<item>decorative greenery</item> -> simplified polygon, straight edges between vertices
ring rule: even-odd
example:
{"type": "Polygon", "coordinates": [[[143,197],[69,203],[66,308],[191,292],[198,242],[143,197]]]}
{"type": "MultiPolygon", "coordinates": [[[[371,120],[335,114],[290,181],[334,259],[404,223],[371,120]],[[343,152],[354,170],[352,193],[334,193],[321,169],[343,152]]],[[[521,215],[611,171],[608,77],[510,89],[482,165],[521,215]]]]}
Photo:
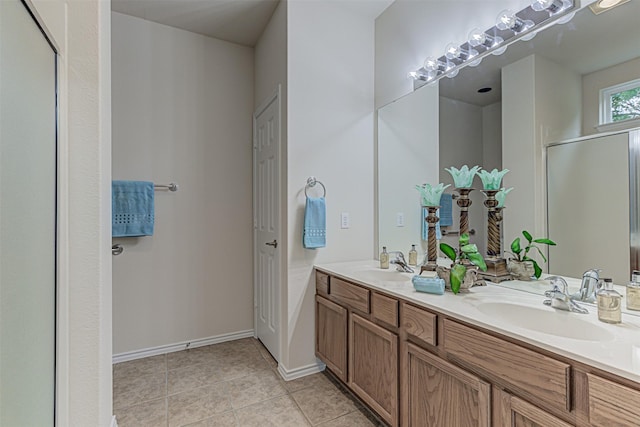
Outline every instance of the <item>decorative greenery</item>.
{"type": "Polygon", "coordinates": [[[521,245],[520,237],[517,237],[511,244],[511,254],[515,256],[515,260],[520,262],[529,261],[533,263],[536,280],[542,275],[542,270],[535,259],[534,259],[529,256],[529,252],[534,248],[538,252],[546,264],[547,259],[536,243],[541,244],[545,244],[551,246],[556,246],[555,242],[547,238],[540,238],[534,239],[528,231],[524,230],[522,233],[528,243],[523,249],[521,245]]]}
{"type": "Polygon", "coordinates": [[[513,187],[506,189],[503,187],[496,193],[495,197],[498,202],[497,208],[504,208],[505,204],[506,195],[511,191],[513,190],[513,187]]]}
{"type": "Polygon", "coordinates": [[[463,165],[459,170],[453,166],[450,168],[445,168],[445,170],[449,172],[454,180],[454,184],[456,188],[471,188],[473,180],[476,174],[481,168],[480,166],[475,166],[470,169],[467,165],[463,165]]]}
{"type": "Polygon", "coordinates": [[[450,279],[451,288],[454,294],[458,293],[467,271],[467,267],[462,261],[467,260],[479,267],[482,271],[486,271],[487,267],[483,257],[478,251],[477,246],[469,243],[469,235],[465,233],[460,236],[459,240],[461,252],[458,255],[457,251],[452,247],[445,243],[440,243],[440,250],[454,263],[451,268],[450,279]]]}
{"type": "Polygon", "coordinates": [[[490,172],[485,170],[481,170],[476,174],[480,177],[483,184],[483,188],[486,190],[498,190],[500,187],[502,179],[506,173],[510,172],[507,168],[501,171],[494,169],[490,172]]]}
{"type": "Polygon", "coordinates": [[[445,189],[450,186],[440,183],[436,186],[432,187],[430,184],[416,185],[416,189],[421,193],[422,201],[422,206],[439,206],[441,196],[445,189]]]}

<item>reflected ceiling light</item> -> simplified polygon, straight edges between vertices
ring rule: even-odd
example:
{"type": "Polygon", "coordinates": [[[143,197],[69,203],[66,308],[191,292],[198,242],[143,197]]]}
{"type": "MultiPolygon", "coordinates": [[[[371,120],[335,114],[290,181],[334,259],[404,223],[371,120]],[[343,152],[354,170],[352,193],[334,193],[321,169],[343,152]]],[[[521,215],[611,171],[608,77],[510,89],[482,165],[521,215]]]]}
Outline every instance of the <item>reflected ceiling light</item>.
{"type": "MultiPolygon", "coordinates": [[[[543,11],[547,11],[551,15],[561,12],[567,8],[571,7],[571,2],[567,0],[534,0],[531,4],[532,9],[538,12],[543,11]]],[[[610,1],[616,1],[614,0],[607,0],[610,1]]],[[[604,0],[602,1],[608,1],[604,0]]]]}
{"type": "Polygon", "coordinates": [[[504,42],[503,38],[499,36],[492,36],[482,31],[476,27],[469,33],[468,40],[469,45],[473,47],[478,47],[493,48],[504,42]]]}
{"type": "Polygon", "coordinates": [[[595,15],[605,12],[617,6],[621,5],[630,1],[631,0],[601,0],[593,3],[589,5],[589,7],[595,15]]]}
{"type": "MultiPolygon", "coordinates": [[[[469,32],[467,39],[463,44],[448,43],[443,56],[437,57],[427,57],[420,69],[410,72],[409,76],[414,80],[414,90],[427,83],[432,83],[445,76],[451,78],[456,76],[461,68],[467,65],[476,66],[480,64],[483,58],[489,54],[500,55],[505,52],[509,44],[520,39],[529,40],[533,38],[541,28],[546,27],[555,23],[571,19],[573,15],[572,11],[576,6],[575,0],[532,0],[529,6],[516,13],[509,10],[504,10],[499,14],[496,25],[484,31],[475,28],[469,32]]],[[[615,2],[616,0],[600,0],[606,2],[615,2]]],[[[621,2],[625,2],[630,0],[617,0],[621,2]]]]}
{"type": "Polygon", "coordinates": [[[517,34],[526,31],[531,28],[535,25],[533,21],[529,20],[524,20],[518,17],[513,11],[509,10],[503,10],[498,16],[496,23],[496,27],[501,30],[510,30],[517,34]]]}

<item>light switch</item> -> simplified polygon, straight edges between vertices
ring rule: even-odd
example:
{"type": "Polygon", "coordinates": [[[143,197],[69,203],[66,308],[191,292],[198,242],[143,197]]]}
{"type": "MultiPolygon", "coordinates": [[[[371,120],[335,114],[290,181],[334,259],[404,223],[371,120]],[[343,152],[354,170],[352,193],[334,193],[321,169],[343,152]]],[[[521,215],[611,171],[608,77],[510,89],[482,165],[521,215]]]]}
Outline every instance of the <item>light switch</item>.
{"type": "Polygon", "coordinates": [[[341,215],[341,227],[342,229],[346,229],[350,228],[350,216],[349,212],[342,212],[341,215]]]}
{"type": "Polygon", "coordinates": [[[405,225],[404,217],[404,213],[402,212],[398,212],[396,218],[396,226],[399,227],[404,227],[405,225]]]}

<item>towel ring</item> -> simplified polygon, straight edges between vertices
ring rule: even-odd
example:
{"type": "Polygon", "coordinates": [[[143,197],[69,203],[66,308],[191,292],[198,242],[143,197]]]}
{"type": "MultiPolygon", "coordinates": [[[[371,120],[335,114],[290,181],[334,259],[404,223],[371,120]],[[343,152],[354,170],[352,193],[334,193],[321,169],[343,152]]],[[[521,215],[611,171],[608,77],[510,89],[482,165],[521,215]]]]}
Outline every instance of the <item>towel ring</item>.
{"type": "Polygon", "coordinates": [[[313,187],[317,184],[318,184],[322,187],[323,191],[323,193],[322,197],[326,197],[326,188],[322,182],[318,181],[315,177],[312,176],[307,179],[307,182],[305,188],[305,195],[307,198],[309,197],[307,191],[308,189],[313,187]]]}

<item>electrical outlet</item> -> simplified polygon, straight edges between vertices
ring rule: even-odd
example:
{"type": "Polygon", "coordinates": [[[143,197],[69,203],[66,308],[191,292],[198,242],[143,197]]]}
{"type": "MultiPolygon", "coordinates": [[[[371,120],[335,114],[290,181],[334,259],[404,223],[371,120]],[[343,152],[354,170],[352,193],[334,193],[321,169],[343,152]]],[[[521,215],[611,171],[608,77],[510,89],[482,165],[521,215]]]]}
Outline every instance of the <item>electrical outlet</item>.
{"type": "Polygon", "coordinates": [[[398,212],[396,216],[396,226],[399,227],[404,227],[405,225],[404,213],[402,212],[398,212]]]}
{"type": "Polygon", "coordinates": [[[341,215],[341,227],[342,229],[346,229],[350,228],[350,216],[349,212],[342,212],[341,215]]]}

